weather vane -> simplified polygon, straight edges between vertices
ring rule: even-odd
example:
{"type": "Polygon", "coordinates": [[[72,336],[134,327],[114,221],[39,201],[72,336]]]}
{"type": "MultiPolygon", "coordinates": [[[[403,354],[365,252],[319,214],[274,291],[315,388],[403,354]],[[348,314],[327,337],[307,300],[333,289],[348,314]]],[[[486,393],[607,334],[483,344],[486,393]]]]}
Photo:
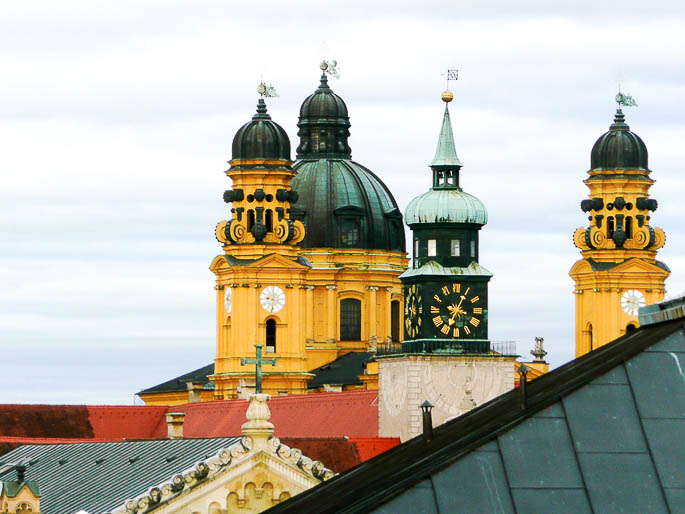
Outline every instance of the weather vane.
{"type": "Polygon", "coordinates": [[[270,84],[266,84],[262,81],[257,87],[257,91],[259,95],[263,98],[279,97],[280,96],[273,86],[270,84]]]}
{"type": "MultiPolygon", "coordinates": [[[[449,81],[454,80],[454,81],[458,80],[458,69],[448,69],[446,74],[446,90],[442,94],[442,100],[447,103],[451,102],[454,97],[453,93],[449,89],[449,81]]],[[[445,76],[443,73],[442,76],[445,76]]]]}
{"type": "Polygon", "coordinates": [[[320,65],[320,67],[323,72],[324,73],[334,77],[336,79],[340,77],[340,74],[338,69],[336,60],[326,61],[324,59],[320,65]]]}
{"type": "Polygon", "coordinates": [[[620,109],[622,105],[626,107],[638,106],[634,99],[631,95],[625,94],[621,92],[621,87],[619,81],[619,88],[618,86],[619,91],[615,97],[615,99],[620,109]]]}

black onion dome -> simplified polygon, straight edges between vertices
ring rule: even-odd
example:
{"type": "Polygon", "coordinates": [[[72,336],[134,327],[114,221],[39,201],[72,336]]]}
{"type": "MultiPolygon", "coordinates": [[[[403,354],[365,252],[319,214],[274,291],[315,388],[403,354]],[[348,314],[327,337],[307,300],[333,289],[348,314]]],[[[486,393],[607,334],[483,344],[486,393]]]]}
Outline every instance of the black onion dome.
{"type": "Polygon", "coordinates": [[[264,100],[260,98],[257,107],[257,113],[253,116],[252,120],[241,127],[234,136],[232,147],[232,160],[255,159],[261,159],[290,160],[290,141],[284,129],[272,120],[268,113],[264,100]]]}
{"type": "Polygon", "coordinates": [[[593,146],[591,154],[591,170],[641,170],[648,171],[648,152],[646,146],[640,137],[631,131],[629,126],[625,122],[625,116],[619,108],[609,131],[602,135],[593,146]]]}
{"type": "Polygon", "coordinates": [[[323,73],[320,84],[316,91],[305,100],[300,108],[299,129],[300,144],[297,150],[297,158],[309,158],[322,156],[332,156],[344,158],[351,158],[351,152],[348,142],[350,124],[347,107],[344,101],[329,88],[327,76],[323,73]]]}
{"type": "Polygon", "coordinates": [[[302,248],[374,249],[405,252],[405,237],[401,214],[391,193],[382,181],[370,170],[349,159],[308,159],[297,161],[293,167],[297,174],[290,183],[299,196],[296,208],[306,226],[305,237],[301,244],[302,248]]]}

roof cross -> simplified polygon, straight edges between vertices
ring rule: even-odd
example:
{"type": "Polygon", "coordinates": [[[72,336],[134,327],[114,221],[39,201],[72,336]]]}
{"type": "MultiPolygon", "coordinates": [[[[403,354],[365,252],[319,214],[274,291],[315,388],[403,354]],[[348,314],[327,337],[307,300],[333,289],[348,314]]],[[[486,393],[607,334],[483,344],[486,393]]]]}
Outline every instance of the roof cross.
{"type": "Polygon", "coordinates": [[[267,359],[262,359],[262,351],[263,345],[259,344],[255,344],[256,352],[256,359],[251,359],[241,358],[241,365],[244,366],[250,364],[254,364],[256,367],[256,372],[255,393],[262,393],[262,365],[266,364],[274,366],[276,365],[277,358],[267,359]]]}

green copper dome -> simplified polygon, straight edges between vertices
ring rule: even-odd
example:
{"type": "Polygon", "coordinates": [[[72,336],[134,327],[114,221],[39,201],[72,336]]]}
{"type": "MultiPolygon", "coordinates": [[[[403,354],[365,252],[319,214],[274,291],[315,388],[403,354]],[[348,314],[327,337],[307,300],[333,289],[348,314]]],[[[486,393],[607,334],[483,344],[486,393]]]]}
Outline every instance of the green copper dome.
{"type": "Polygon", "coordinates": [[[485,225],[488,219],[487,210],[483,203],[474,196],[457,189],[433,189],[411,200],[405,211],[405,221],[409,226],[421,223],[471,223],[481,225],[485,225]]]}
{"type": "Polygon", "coordinates": [[[264,101],[261,97],[258,102],[257,111],[252,120],[241,127],[234,136],[232,147],[232,159],[259,159],[290,160],[290,142],[284,128],[272,121],[264,101]]]}
{"type": "Polygon", "coordinates": [[[346,105],[340,97],[331,91],[325,73],[317,90],[304,101],[300,110],[299,130],[300,144],[297,150],[297,160],[293,167],[297,174],[291,181],[291,187],[299,196],[297,207],[291,209],[291,214],[303,221],[306,227],[305,237],[301,244],[301,248],[372,249],[405,252],[405,238],[401,214],[391,193],[384,183],[369,169],[351,160],[351,152],[347,142],[350,124],[346,105]]]}
{"type": "Polygon", "coordinates": [[[641,170],[648,171],[648,154],[646,146],[640,137],[631,131],[629,126],[625,122],[625,116],[619,108],[609,131],[602,135],[594,144],[591,154],[591,171],[614,170],[641,170]]]}

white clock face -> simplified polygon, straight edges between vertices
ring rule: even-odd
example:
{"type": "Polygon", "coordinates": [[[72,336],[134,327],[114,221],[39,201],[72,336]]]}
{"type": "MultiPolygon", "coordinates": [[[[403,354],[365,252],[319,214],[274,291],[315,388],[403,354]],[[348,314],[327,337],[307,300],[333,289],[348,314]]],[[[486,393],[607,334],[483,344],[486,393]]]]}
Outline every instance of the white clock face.
{"type": "Polygon", "coordinates": [[[624,292],[621,298],[621,307],[625,313],[631,316],[637,316],[639,308],[644,307],[646,303],[644,295],[638,290],[629,290],[624,292]]]}
{"type": "Polygon", "coordinates": [[[276,286],[268,286],[261,291],[260,298],[260,304],[267,312],[274,313],[280,311],[285,306],[286,300],[285,294],[283,290],[276,286]]]}
{"type": "Polygon", "coordinates": [[[232,304],[232,289],[230,288],[226,288],[225,291],[225,306],[226,312],[227,314],[231,314],[232,304]]]}

